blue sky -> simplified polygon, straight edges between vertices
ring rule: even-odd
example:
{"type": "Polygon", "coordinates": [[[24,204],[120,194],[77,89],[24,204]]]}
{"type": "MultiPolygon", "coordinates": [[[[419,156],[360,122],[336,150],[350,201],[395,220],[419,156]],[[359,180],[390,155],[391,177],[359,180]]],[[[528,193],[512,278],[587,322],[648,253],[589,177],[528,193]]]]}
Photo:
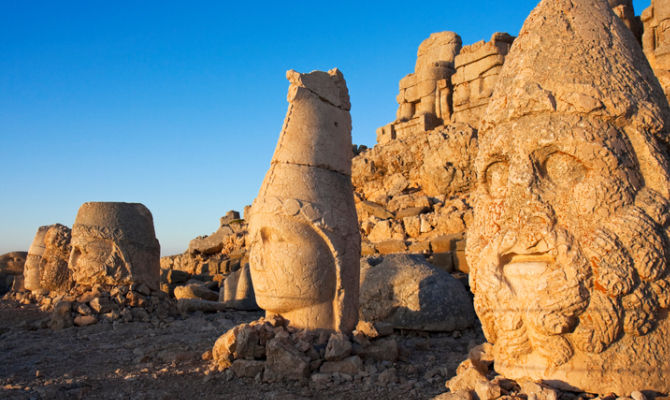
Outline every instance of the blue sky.
{"type": "MultiPolygon", "coordinates": [[[[418,45],[433,32],[449,30],[459,33],[466,45],[489,37],[498,30],[516,35],[536,1],[381,1],[297,2],[151,1],[50,1],[0,0],[0,253],[28,248],[38,226],[59,222],[71,226],[81,203],[88,201],[118,201],[141,202],[151,209],[163,256],[184,251],[192,237],[213,232],[218,226],[218,220],[228,209],[240,210],[254,199],[267,169],[286,113],[287,68],[302,72],[337,67],[343,71],[351,95],[354,143],[375,145],[375,128],[394,120],[399,79],[413,70],[418,45]]],[[[637,14],[650,5],[648,0],[633,1],[637,14]]]]}

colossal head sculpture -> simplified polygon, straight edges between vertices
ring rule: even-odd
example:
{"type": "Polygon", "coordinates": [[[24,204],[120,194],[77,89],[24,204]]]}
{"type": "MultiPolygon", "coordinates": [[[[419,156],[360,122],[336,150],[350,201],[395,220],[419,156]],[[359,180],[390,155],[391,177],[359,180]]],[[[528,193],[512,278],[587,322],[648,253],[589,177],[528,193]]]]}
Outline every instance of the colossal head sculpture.
{"type": "Polygon", "coordinates": [[[479,152],[475,162],[479,185],[473,197],[475,217],[467,243],[471,287],[475,295],[475,306],[488,340],[494,344],[495,370],[510,378],[541,379],[560,386],[598,393],[615,392],[623,396],[635,390],[669,391],[670,324],[667,317],[670,298],[668,223],[670,168],[668,156],[668,103],[632,34],[611,11],[606,0],[543,0],[527,19],[507,58],[479,134],[479,152]]]}
{"type": "Polygon", "coordinates": [[[51,226],[39,226],[28,252],[24,268],[24,288],[32,292],[40,291],[42,289],[40,283],[40,265],[43,253],[44,253],[45,247],[44,239],[47,232],[51,226]]]}
{"type": "Polygon", "coordinates": [[[80,207],[72,230],[72,251],[68,262],[76,285],[121,285],[135,283],[143,283],[153,290],[159,290],[160,258],[160,245],[155,236],[152,215],[144,205],[137,203],[103,202],[87,202],[80,207]]]}
{"type": "Polygon", "coordinates": [[[71,248],[70,244],[71,240],[71,229],[61,224],[56,224],[49,227],[44,236],[44,249],[39,266],[40,278],[40,285],[42,289],[53,291],[64,292],[70,289],[72,282],[70,270],[68,264],[71,248]]]}
{"type": "Polygon", "coordinates": [[[289,108],[270,167],[252,207],[249,225],[251,275],[258,305],[270,314],[279,314],[288,320],[291,325],[299,328],[335,331],[351,331],[357,324],[358,308],[360,239],[351,183],[351,161],[352,155],[350,105],[346,83],[340,71],[334,69],[328,72],[315,71],[305,75],[289,70],[286,78],[291,82],[288,95],[289,108]]]}

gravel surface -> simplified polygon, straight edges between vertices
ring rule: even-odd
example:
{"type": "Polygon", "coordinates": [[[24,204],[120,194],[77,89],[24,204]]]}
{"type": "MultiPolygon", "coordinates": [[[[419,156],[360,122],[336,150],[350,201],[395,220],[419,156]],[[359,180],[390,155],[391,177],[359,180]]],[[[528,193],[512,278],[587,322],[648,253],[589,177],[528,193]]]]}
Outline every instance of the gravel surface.
{"type": "Polygon", "coordinates": [[[212,314],[194,313],[160,322],[100,323],[90,326],[68,328],[56,331],[45,327],[49,316],[34,305],[24,305],[3,299],[0,303],[0,399],[215,399],[225,398],[248,399],[293,399],[316,398],[341,399],[426,399],[445,392],[444,382],[454,374],[459,363],[466,358],[468,349],[484,341],[483,335],[479,329],[442,334],[415,332],[396,332],[393,336],[401,347],[401,360],[394,363],[386,362],[366,364],[363,372],[355,376],[337,376],[329,383],[307,381],[301,382],[263,383],[259,378],[236,378],[231,370],[210,373],[210,361],[202,360],[202,354],[211,349],[216,339],[227,330],[240,323],[253,321],[261,316],[260,312],[223,312],[212,314]]]}

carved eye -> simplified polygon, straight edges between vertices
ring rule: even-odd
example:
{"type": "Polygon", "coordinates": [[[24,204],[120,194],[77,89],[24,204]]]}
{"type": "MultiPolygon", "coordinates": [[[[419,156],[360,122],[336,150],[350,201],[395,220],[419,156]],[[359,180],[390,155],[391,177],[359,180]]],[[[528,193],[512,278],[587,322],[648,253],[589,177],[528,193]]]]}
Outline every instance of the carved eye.
{"type": "Polygon", "coordinates": [[[582,181],[586,175],[587,169],[579,160],[572,156],[561,152],[552,153],[545,161],[543,167],[546,177],[559,187],[569,188],[582,181]]]}
{"type": "Polygon", "coordinates": [[[503,197],[506,191],[508,179],[508,163],[505,161],[497,161],[488,166],[485,173],[486,181],[486,187],[489,194],[493,197],[503,197]]]}

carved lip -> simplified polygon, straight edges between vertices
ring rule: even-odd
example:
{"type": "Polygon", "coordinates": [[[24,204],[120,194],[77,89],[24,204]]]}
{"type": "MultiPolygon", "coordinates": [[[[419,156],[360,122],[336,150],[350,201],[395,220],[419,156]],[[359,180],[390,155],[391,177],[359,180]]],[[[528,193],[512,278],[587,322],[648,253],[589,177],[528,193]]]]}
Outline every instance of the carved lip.
{"type": "Polygon", "coordinates": [[[546,251],[541,253],[520,254],[516,253],[509,253],[502,256],[503,265],[511,264],[516,263],[520,263],[541,262],[550,263],[554,262],[554,257],[546,251]]]}
{"type": "Polygon", "coordinates": [[[539,276],[545,272],[550,264],[554,263],[554,257],[545,252],[545,253],[522,254],[510,253],[503,256],[503,267],[505,276],[512,278],[519,277],[530,277],[539,276]]]}

